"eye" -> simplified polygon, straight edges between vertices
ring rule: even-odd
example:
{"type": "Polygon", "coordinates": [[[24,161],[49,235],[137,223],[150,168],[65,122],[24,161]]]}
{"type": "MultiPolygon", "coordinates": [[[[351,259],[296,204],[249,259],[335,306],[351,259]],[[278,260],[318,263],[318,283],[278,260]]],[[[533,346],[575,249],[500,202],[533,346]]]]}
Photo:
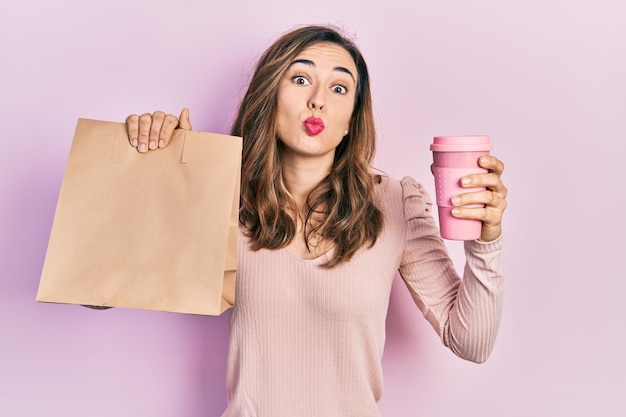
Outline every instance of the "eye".
{"type": "Polygon", "coordinates": [[[304,76],[300,75],[296,75],[292,77],[292,82],[297,85],[303,85],[305,86],[310,85],[310,81],[304,76]]]}
{"type": "Polygon", "coordinates": [[[348,91],[346,86],[339,84],[334,86],[330,89],[334,92],[338,94],[346,94],[348,91]]]}

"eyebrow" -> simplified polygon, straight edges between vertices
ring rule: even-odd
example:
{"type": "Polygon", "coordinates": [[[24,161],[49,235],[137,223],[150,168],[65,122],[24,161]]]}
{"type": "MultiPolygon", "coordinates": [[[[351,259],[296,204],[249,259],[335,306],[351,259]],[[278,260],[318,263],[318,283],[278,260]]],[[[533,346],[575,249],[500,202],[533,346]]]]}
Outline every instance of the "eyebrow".
{"type": "MultiPolygon", "coordinates": [[[[335,71],[337,71],[345,73],[351,76],[351,77],[356,84],[356,79],[353,73],[348,69],[344,67],[338,66],[332,69],[335,71]]],[[[302,64],[315,67],[315,63],[313,61],[306,59],[296,59],[289,65],[291,66],[297,63],[302,63],[302,64]]]]}

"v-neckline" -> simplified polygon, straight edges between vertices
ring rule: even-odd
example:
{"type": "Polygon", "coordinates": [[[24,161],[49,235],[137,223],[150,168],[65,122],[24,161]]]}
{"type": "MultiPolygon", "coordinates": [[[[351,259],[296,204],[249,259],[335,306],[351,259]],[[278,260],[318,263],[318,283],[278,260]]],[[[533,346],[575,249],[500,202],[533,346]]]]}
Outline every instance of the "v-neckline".
{"type": "Polygon", "coordinates": [[[290,257],[302,263],[312,264],[319,265],[328,261],[334,255],[335,249],[334,244],[330,249],[325,252],[314,258],[302,258],[298,256],[286,247],[281,248],[280,250],[287,254],[290,257]]]}

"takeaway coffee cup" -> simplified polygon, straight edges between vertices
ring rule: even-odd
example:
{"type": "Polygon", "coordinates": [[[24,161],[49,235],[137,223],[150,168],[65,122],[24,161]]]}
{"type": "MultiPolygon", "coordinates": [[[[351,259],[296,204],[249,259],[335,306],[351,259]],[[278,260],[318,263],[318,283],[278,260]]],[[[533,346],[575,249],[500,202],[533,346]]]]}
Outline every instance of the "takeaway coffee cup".
{"type": "Polygon", "coordinates": [[[451,197],[460,194],[485,189],[483,188],[465,188],[461,186],[460,179],[469,174],[488,172],[477,164],[480,156],[488,155],[492,147],[488,136],[436,136],[431,144],[430,149],[433,153],[436,199],[438,207],[438,213],[441,236],[446,239],[453,240],[472,240],[477,239],[481,236],[482,221],[476,220],[455,218],[451,213],[452,208],[451,197]]]}

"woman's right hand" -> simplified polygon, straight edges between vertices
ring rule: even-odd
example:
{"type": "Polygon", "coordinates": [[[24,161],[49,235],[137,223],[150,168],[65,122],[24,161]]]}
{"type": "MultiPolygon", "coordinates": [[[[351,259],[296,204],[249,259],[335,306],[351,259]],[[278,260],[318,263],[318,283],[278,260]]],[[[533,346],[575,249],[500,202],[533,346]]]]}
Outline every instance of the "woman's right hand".
{"type": "Polygon", "coordinates": [[[171,139],[173,133],[176,128],[180,128],[186,130],[191,130],[192,128],[189,116],[189,110],[185,107],[181,112],[179,119],[171,114],[167,114],[161,111],[156,111],[153,113],[145,113],[140,115],[132,114],[126,118],[129,140],[132,146],[136,147],[139,152],[144,153],[150,150],[166,147],[171,139]]]}

